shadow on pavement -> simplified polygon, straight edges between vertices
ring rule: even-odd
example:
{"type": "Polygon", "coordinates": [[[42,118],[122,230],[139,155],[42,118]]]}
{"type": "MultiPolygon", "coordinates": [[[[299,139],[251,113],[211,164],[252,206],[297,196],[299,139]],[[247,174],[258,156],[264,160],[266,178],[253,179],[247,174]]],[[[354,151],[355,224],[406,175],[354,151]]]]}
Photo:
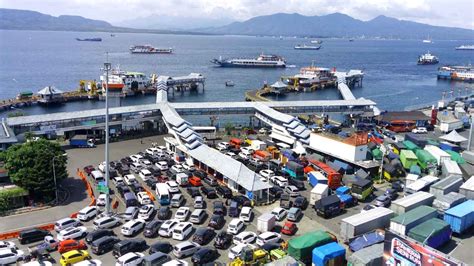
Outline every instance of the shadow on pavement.
{"type": "Polygon", "coordinates": [[[71,203],[77,202],[81,202],[87,199],[89,197],[88,196],[84,182],[80,179],[69,177],[69,178],[62,180],[61,184],[62,188],[66,190],[68,193],[68,198],[63,202],[59,205],[67,205],[71,203]]]}

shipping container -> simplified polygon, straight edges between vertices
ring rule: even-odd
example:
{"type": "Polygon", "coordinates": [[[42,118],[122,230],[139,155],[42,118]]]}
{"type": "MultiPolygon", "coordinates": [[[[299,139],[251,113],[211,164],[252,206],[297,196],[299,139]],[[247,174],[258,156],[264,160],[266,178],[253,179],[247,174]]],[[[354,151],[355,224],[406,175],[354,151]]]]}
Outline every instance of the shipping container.
{"type": "Polygon", "coordinates": [[[447,194],[446,194],[435,199],[433,203],[433,207],[437,209],[440,215],[444,215],[444,212],[449,209],[454,207],[462,203],[467,200],[466,196],[456,192],[451,192],[447,194]]]}
{"type": "Polygon", "coordinates": [[[310,199],[310,203],[311,205],[315,205],[316,202],[323,198],[328,196],[329,190],[328,186],[325,184],[321,184],[319,183],[315,185],[311,191],[310,199]]]}
{"type": "Polygon", "coordinates": [[[418,147],[423,148],[426,144],[427,141],[425,136],[412,133],[409,133],[405,135],[405,141],[410,141],[418,146],[418,147]]]}
{"type": "Polygon", "coordinates": [[[448,223],[453,232],[460,234],[467,230],[474,225],[474,200],[468,200],[450,209],[446,210],[444,217],[444,221],[448,223]]]}
{"type": "Polygon", "coordinates": [[[416,144],[409,140],[405,140],[402,142],[403,144],[406,148],[408,150],[414,151],[420,149],[420,147],[416,145],[416,144]]]}
{"type": "Polygon", "coordinates": [[[392,210],[382,207],[378,207],[363,213],[356,214],[352,216],[342,219],[341,223],[341,227],[340,236],[344,241],[346,241],[357,236],[371,231],[377,229],[383,229],[389,227],[390,223],[390,219],[393,217],[394,213],[392,210]]]}
{"type": "Polygon", "coordinates": [[[462,172],[457,163],[451,160],[446,160],[442,162],[442,173],[443,177],[446,177],[452,175],[458,176],[462,177],[462,172]]]}
{"type": "Polygon", "coordinates": [[[319,230],[317,231],[309,232],[301,236],[292,238],[288,242],[288,254],[294,258],[302,262],[307,264],[311,263],[312,257],[312,252],[314,248],[324,245],[328,243],[336,241],[334,236],[324,231],[319,230]]]}
{"type": "Polygon", "coordinates": [[[317,184],[326,184],[328,183],[328,179],[322,173],[318,171],[312,171],[307,174],[307,175],[310,185],[314,187],[317,184]]]}
{"type": "Polygon", "coordinates": [[[400,160],[402,164],[405,169],[410,169],[410,167],[417,164],[417,161],[418,159],[413,151],[409,150],[402,150],[400,153],[400,160]]]}
{"type": "Polygon", "coordinates": [[[341,187],[342,176],[341,174],[330,167],[326,164],[316,160],[309,160],[309,164],[316,170],[321,172],[324,176],[326,176],[328,180],[328,184],[329,188],[333,189],[337,189],[340,185],[341,187]]]}
{"type": "Polygon", "coordinates": [[[429,192],[437,198],[451,192],[455,192],[459,191],[460,186],[464,183],[462,177],[451,175],[443,179],[432,185],[431,184],[430,190],[429,192]]]}
{"type": "Polygon", "coordinates": [[[461,194],[465,195],[467,199],[474,199],[474,176],[471,176],[460,188],[460,194],[461,194]]]}
{"type": "Polygon", "coordinates": [[[408,186],[415,182],[415,181],[419,179],[419,175],[414,174],[410,173],[411,174],[407,174],[406,179],[405,187],[406,186],[408,186]]]}
{"type": "Polygon", "coordinates": [[[451,150],[456,152],[460,152],[461,149],[460,146],[447,142],[443,141],[441,143],[440,141],[439,147],[440,149],[445,150],[451,150]]]}
{"type": "Polygon", "coordinates": [[[474,164],[474,151],[463,151],[462,154],[463,159],[470,164],[474,164]]]}
{"type": "Polygon", "coordinates": [[[390,224],[390,230],[402,235],[406,235],[409,230],[422,223],[432,218],[436,218],[438,215],[437,209],[427,206],[419,206],[403,214],[397,216],[391,219],[390,224]]]}
{"type": "Polygon", "coordinates": [[[448,223],[442,220],[436,218],[432,218],[418,225],[410,230],[407,235],[411,238],[421,243],[429,246],[433,248],[437,248],[445,244],[451,239],[452,231],[448,223]]]}
{"type": "Polygon", "coordinates": [[[395,213],[399,215],[409,211],[419,206],[425,205],[427,206],[431,206],[433,201],[435,197],[431,194],[427,192],[420,191],[402,198],[396,200],[391,203],[390,209],[394,211],[395,213]]]}
{"type": "Polygon", "coordinates": [[[451,160],[451,155],[437,147],[432,145],[426,145],[424,149],[424,150],[428,152],[437,160],[437,164],[440,165],[445,160],[451,160]]]}
{"type": "Polygon", "coordinates": [[[439,181],[439,178],[435,176],[429,175],[428,175],[419,179],[412,183],[408,186],[405,186],[405,195],[412,194],[417,192],[422,191],[428,192],[431,186],[432,185],[439,181]]]}
{"type": "Polygon", "coordinates": [[[335,242],[333,242],[314,248],[312,252],[312,266],[326,266],[332,265],[336,266],[341,265],[346,265],[345,257],[346,251],[344,247],[335,242]]]}
{"type": "Polygon", "coordinates": [[[384,243],[380,243],[365,248],[355,252],[348,258],[348,266],[378,266],[383,265],[383,255],[384,243]]]}
{"type": "Polygon", "coordinates": [[[421,169],[425,170],[425,169],[433,167],[437,165],[437,160],[428,152],[424,150],[418,149],[420,150],[416,150],[415,153],[418,159],[417,163],[421,168],[421,169]]]}

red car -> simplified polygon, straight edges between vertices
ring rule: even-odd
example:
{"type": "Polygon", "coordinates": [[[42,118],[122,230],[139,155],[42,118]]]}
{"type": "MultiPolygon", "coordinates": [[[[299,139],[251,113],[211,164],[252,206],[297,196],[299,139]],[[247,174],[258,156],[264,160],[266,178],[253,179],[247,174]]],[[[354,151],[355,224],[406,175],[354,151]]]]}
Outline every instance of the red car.
{"type": "Polygon", "coordinates": [[[95,167],[91,165],[87,165],[89,166],[85,166],[83,169],[86,174],[88,175],[92,174],[90,173],[95,170],[95,167]]]}
{"type": "Polygon", "coordinates": [[[193,186],[201,186],[202,184],[201,179],[199,177],[193,176],[188,179],[188,183],[192,185],[193,186]]]}
{"type": "Polygon", "coordinates": [[[158,182],[163,183],[167,181],[169,181],[169,177],[165,175],[161,175],[157,177],[158,182]]]}
{"type": "Polygon", "coordinates": [[[281,233],[287,235],[294,235],[296,233],[297,229],[297,227],[295,223],[287,221],[282,228],[281,233]]]}
{"type": "Polygon", "coordinates": [[[87,246],[84,240],[77,241],[79,240],[68,239],[69,240],[64,240],[59,243],[58,248],[58,252],[62,254],[63,253],[73,250],[86,250],[87,248],[87,246]]]}

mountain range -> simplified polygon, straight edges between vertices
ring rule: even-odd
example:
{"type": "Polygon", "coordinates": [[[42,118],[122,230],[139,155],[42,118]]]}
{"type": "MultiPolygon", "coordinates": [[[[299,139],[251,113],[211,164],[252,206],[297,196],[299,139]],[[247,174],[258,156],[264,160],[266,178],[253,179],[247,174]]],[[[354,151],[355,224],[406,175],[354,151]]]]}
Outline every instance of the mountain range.
{"type": "Polygon", "coordinates": [[[154,14],[149,16],[129,19],[116,23],[116,26],[120,26],[132,28],[148,29],[152,29],[181,30],[190,30],[202,28],[216,27],[230,24],[233,20],[229,18],[225,18],[221,19],[210,17],[204,17],[200,18],[194,17],[188,17],[184,19],[180,16],[160,15],[154,14]]]}

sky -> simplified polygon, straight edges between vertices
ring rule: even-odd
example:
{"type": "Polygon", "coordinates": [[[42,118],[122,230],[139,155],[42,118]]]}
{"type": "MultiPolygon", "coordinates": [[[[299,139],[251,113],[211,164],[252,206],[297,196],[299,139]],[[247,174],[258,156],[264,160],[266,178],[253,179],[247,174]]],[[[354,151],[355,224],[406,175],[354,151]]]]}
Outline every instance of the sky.
{"type": "Polygon", "coordinates": [[[343,13],[362,20],[369,20],[379,15],[383,15],[400,19],[409,20],[433,25],[458,27],[474,29],[474,0],[468,0],[322,0],[0,0],[0,7],[5,8],[24,9],[37,11],[55,16],[60,15],[78,15],[89,18],[105,20],[113,24],[137,18],[143,18],[153,15],[162,15],[180,17],[184,19],[188,17],[226,19],[241,21],[257,16],[283,12],[288,13],[298,13],[309,16],[330,14],[336,12],[343,13]]]}

